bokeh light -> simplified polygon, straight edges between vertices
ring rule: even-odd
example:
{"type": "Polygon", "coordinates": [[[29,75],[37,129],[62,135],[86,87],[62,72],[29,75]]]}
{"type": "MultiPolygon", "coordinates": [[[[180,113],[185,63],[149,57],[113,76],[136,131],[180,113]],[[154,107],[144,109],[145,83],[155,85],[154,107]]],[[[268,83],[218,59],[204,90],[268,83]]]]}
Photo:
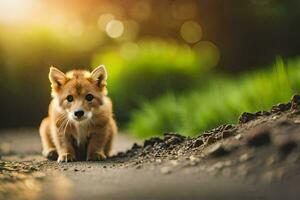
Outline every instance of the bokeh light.
{"type": "Polygon", "coordinates": [[[200,41],[202,37],[202,29],[200,25],[197,22],[193,21],[187,21],[181,25],[180,33],[182,37],[186,42],[190,43],[194,43],[200,41]]]}
{"type": "Polygon", "coordinates": [[[215,67],[219,63],[220,57],[220,53],[219,49],[216,45],[211,42],[207,41],[201,41],[193,46],[193,50],[199,55],[200,61],[205,68],[211,68],[215,67]]]}
{"type": "Polygon", "coordinates": [[[104,13],[106,14],[102,14],[98,19],[98,26],[100,29],[101,30],[105,31],[106,29],[107,24],[112,20],[115,19],[114,15],[113,15],[109,13],[104,13]]]}
{"type": "Polygon", "coordinates": [[[124,32],[124,25],[121,21],[117,20],[111,20],[106,26],[106,32],[109,37],[113,38],[117,38],[121,36],[124,32]]]}

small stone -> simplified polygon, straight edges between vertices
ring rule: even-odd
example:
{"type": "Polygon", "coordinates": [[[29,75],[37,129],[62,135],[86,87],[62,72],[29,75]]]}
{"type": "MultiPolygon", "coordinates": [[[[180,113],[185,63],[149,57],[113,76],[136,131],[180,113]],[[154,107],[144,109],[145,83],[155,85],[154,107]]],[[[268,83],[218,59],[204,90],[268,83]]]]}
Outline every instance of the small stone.
{"type": "Polygon", "coordinates": [[[75,172],[79,171],[76,167],[74,170],[75,172]]]}
{"type": "Polygon", "coordinates": [[[203,138],[197,138],[193,144],[192,147],[195,148],[196,148],[204,144],[203,140],[201,139],[203,138]]]}
{"type": "Polygon", "coordinates": [[[288,103],[286,104],[281,103],[277,105],[272,107],[271,112],[274,113],[283,112],[289,110],[291,107],[291,103],[288,103]]]}
{"type": "Polygon", "coordinates": [[[244,154],[239,157],[239,161],[242,162],[244,162],[249,160],[253,157],[251,156],[247,153],[246,153],[244,154]]]}
{"type": "Polygon", "coordinates": [[[235,139],[240,140],[242,138],[241,134],[237,134],[235,137],[235,139]]]}
{"type": "Polygon", "coordinates": [[[240,117],[239,119],[239,123],[246,123],[250,121],[255,119],[256,118],[255,114],[244,112],[240,117]]]}
{"type": "Polygon", "coordinates": [[[300,124],[300,119],[296,119],[295,118],[294,123],[300,124]]]}
{"type": "Polygon", "coordinates": [[[270,112],[266,111],[262,111],[262,115],[266,116],[270,116],[272,114],[270,112]]]}
{"type": "Polygon", "coordinates": [[[223,156],[229,153],[227,150],[226,151],[222,144],[219,143],[213,146],[208,150],[208,154],[215,157],[223,156]]]}
{"type": "Polygon", "coordinates": [[[160,170],[162,174],[170,174],[172,171],[170,167],[162,167],[161,170],[160,170]]]}
{"type": "Polygon", "coordinates": [[[154,137],[152,138],[151,138],[147,140],[144,141],[144,145],[143,146],[144,148],[148,146],[153,146],[158,143],[162,143],[164,141],[158,137],[154,137]]]}
{"type": "Polygon", "coordinates": [[[218,162],[214,164],[213,163],[212,168],[214,168],[214,170],[220,169],[224,168],[225,164],[224,162],[218,162]]]}
{"type": "Polygon", "coordinates": [[[143,168],[142,167],[142,165],[138,165],[134,168],[139,169],[143,168]]]}
{"type": "Polygon", "coordinates": [[[269,130],[265,129],[256,129],[249,133],[247,139],[247,143],[249,146],[253,146],[257,147],[265,145],[271,143],[270,134],[269,130]]]}
{"type": "Polygon", "coordinates": [[[233,132],[228,130],[226,130],[222,132],[222,136],[223,140],[225,138],[227,138],[233,135],[233,132]]]}
{"type": "Polygon", "coordinates": [[[138,149],[142,147],[136,143],[134,143],[131,149],[138,149]]]}
{"type": "Polygon", "coordinates": [[[293,109],[297,109],[299,107],[300,103],[300,96],[299,95],[295,95],[292,97],[291,104],[291,108],[293,109]]]}
{"type": "Polygon", "coordinates": [[[216,140],[216,138],[212,136],[209,136],[206,141],[206,145],[208,145],[214,143],[216,140]]]}

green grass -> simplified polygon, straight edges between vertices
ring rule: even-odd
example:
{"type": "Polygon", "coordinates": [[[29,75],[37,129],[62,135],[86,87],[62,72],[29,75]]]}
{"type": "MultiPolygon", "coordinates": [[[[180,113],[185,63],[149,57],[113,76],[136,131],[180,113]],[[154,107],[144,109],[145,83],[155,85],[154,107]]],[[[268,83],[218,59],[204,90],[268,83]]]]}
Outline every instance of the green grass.
{"type": "Polygon", "coordinates": [[[192,91],[185,95],[175,95],[170,93],[152,102],[145,103],[140,110],[134,112],[128,127],[128,132],[132,133],[136,136],[144,138],[156,135],[161,135],[167,131],[179,132],[184,135],[191,136],[199,134],[203,131],[208,130],[224,123],[236,123],[239,116],[242,112],[255,112],[261,110],[268,110],[273,105],[282,102],[288,101],[294,93],[300,92],[300,60],[289,61],[286,65],[281,59],[277,59],[276,63],[269,69],[245,74],[238,78],[232,77],[228,77],[218,78],[211,80],[207,83],[207,87],[202,87],[202,89],[192,91]]]}
{"type": "Polygon", "coordinates": [[[209,61],[211,59],[206,55],[201,55],[185,45],[181,45],[171,41],[153,40],[145,40],[138,43],[128,43],[116,49],[105,50],[95,56],[93,63],[95,67],[100,63],[104,63],[109,71],[108,85],[109,95],[113,100],[115,107],[114,109],[119,122],[127,121],[130,113],[134,109],[139,108],[141,102],[147,100],[151,100],[166,93],[166,91],[170,91],[179,92],[193,87],[206,78],[209,70],[214,66],[206,64],[205,60],[209,61]]]}

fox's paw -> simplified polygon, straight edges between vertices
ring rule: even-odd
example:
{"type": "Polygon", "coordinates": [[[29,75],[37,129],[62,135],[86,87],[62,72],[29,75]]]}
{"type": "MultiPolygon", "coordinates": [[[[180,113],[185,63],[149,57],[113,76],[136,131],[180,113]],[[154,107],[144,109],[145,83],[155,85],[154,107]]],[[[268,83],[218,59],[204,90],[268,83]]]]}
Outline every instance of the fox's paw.
{"type": "Polygon", "coordinates": [[[56,150],[57,149],[52,148],[54,149],[50,149],[47,151],[43,151],[43,154],[48,160],[55,161],[58,159],[58,154],[56,150]]]}
{"type": "Polygon", "coordinates": [[[65,162],[72,162],[76,161],[76,160],[75,156],[69,153],[67,153],[65,154],[59,155],[58,159],[57,160],[58,163],[65,162]]]}
{"type": "Polygon", "coordinates": [[[98,152],[95,152],[90,155],[87,157],[87,161],[98,161],[105,160],[107,158],[104,152],[102,151],[98,152]]]}
{"type": "Polygon", "coordinates": [[[53,151],[49,151],[46,157],[47,157],[48,160],[54,161],[58,159],[58,154],[56,150],[51,150],[53,151]]]}

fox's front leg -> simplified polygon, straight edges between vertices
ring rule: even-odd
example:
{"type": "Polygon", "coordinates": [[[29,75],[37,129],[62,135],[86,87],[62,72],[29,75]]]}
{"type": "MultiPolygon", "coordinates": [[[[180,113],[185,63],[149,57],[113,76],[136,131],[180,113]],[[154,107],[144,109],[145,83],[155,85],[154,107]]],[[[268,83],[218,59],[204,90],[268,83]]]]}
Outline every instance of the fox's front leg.
{"type": "Polygon", "coordinates": [[[97,161],[101,160],[106,159],[105,150],[105,146],[107,138],[105,129],[104,131],[102,131],[92,134],[91,135],[88,146],[87,151],[87,160],[90,161],[97,161]]]}
{"type": "Polygon", "coordinates": [[[56,140],[56,144],[59,156],[57,162],[72,162],[76,160],[74,147],[73,146],[72,141],[72,137],[68,134],[62,133],[58,133],[57,136],[56,140]]]}

